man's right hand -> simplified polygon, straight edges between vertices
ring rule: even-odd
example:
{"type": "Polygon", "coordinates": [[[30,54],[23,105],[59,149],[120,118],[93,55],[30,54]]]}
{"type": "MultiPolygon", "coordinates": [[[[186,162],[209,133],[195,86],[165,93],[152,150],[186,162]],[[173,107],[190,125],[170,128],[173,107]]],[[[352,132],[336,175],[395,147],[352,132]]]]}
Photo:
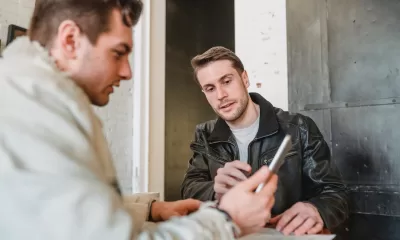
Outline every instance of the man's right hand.
{"type": "Polygon", "coordinates": [[[274,174],[261,191],[257,193],[254,192],[258,185],[266,181],[269,175],[273,174],[267,167],[263,167],[248,179],[239,183],[229,191],[223,195],[220,201],[219,208],[227,212],[231,216],[233,221],[241,230],[242,236],[260,231],[270,219],[270,213],[275,201],[274,195],[277,188],[278,177],[274,174]]]}
{"type": "Polygon", "coordinates": [[[247,179],[247,177],[244,173],[251,173],[251,168],[249,164],[237,160],[230,162],[226,163],[223,168],[219,168],[217,171],[217,174],[214,180],[214,184],[215,198],[219,201],[223,195],[230,189],[235,186],[239,183],[247,179]]]}

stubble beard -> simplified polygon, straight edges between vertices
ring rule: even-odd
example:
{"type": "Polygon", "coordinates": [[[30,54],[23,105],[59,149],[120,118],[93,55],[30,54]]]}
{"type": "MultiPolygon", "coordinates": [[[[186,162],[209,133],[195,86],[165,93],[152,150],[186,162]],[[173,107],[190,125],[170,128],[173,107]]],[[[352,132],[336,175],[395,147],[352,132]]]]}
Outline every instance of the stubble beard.
{"type": "Polygon", "coordinates": [[[220,111],[215,111],[219,117],[228,122],[234,122],[240,118],[244,113],[248,105],[249,101],[249,97],[247,95],[241,99],[240,100],[238,103],[239,105],[233,114],[229,114],[228,116],[225,114],[218,112],[220,111]]]}

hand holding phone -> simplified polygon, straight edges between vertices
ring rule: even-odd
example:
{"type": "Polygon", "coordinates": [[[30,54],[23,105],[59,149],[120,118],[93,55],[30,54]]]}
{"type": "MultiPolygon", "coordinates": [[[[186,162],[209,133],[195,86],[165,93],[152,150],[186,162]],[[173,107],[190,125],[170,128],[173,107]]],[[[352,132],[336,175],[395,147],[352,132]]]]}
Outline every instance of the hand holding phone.
{"type": "MultiPolygon", "coordinates": [[[[290,135],[286,135],[271,163],[269,166],[270,171],[275,174],[278,172],[279,168],[283,165],[285,158],[286,154],[291,150],[292,146],[291,140],[291,136],[290,135]]],[[[257,188],[255,192],[259,192],[264,186],[264,183],[261,183],[257,188]]],[[[267,180],[266,182],[268,182],[269,178],[273,175],[270,175],[267,180]]]]}

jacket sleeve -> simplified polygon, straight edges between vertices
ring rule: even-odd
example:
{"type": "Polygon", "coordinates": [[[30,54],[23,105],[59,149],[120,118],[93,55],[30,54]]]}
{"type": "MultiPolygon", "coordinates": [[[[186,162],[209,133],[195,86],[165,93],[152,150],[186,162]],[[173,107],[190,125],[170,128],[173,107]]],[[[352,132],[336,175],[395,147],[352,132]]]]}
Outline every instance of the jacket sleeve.
{"type": "Polygon", "coordinates": [[[318,209],[320,214],[324,221],[325,225],[328,229],[333,230],[346,220],[348,216],[348,196],[346,188],[342,180],[339,172],[335,164],[331,162],[331,155],[329,147],[315,123],[310,117],[304,117],[304,125],[300,128],[301,142],[303,149],[303,186],[305,189],[305,200],[313,204],[318,209]]]}
{"type": "Polygon", "coordinates": [[[213,188],[214,182],[210,175],[208,164],[208,159],[204,156],[205,148],[205,143],[203,139],[201,130],[197,127],[194,140],[191,144],[191,150],[193,151],[193,155],[189,161],[188,167],[181,186],[181,196],[183,199],[192,198],[197,199],[203,201],[207,201],[214,200],[215,193],[213,188]]]}
{"type": "Polygon", "coordinates": [[[16,171],[4,174],[0,177],[0,196],[2,200],[0,208],[1,215],[0,222],[0,232],[4,239],[31,239],[33,235],[37,239],[45,239],[51,235],[50,239],[74,239],[78,240],[89,239],[125,239],[153,240],[172,239],[182,240],[199,239],[234,239],[234,225],[226,221],[224,215],[214,209],[205,207],[188,216],[175,218],[145,230],[136,227],[142,219],[137,219],[128,214],[127,210],[122,205],[119,197],[112,188],[94,179],[70,176],[57,176],[41,172],[27,172],[23,170],[16,171]]]}
{"type": "MultiPolygon", "coordinates": [[[[0,97],[0,234],[2,238],[11,240],[22,239],[73,239],[77,240],[90,239],[106,240],[147,239],[233,239],[233,230],[224,215],[212,208],[204,208],[189,216],[173,219],[158,225],[154,228],[146,230],[141,229],[141,224],[147,216],[148,202],[136,202],[134,211],[142,211],[141,215],[129,214],[129,210],[125,208],[121,197],[110,184],[104,171],[111,166],[95,160],[102,156],[95,149],[93,141],[102,135],[93,135],[90,131],[93,127],[85,114],[78,115],[72,114],[73,108],[65,108],[65,102],[44,92],[35,90],[40,87],[24,89],[13,84],[5,84],[6,79],[1,79],[0,86],[5,92],[0,97]]],[[[86,108],[84,104],[74,109],[84,112],[86,108]]]]}

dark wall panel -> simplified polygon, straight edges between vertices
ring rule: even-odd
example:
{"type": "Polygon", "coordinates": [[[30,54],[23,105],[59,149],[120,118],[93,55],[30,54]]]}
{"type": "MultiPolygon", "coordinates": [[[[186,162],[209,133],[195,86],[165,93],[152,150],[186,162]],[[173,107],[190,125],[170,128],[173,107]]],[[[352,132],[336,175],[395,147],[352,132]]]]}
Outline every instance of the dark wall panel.
{"type": "Polygon", "coordinates": [[[350,196],[351,217],[341,230],[339,239],[400,239],[400,214],[400,131],[397,126],[400,119],[400,13],[400,0],[319,0],[287,0],[288,59],[289,73],[289,109],[312,117],[320,128],[325,138],[330,145],[334,163],[336,163],[348,188],[350,196]]]}
{"type": "Polygon", "coordinates": [[[288,1],[291,3],[287,5],[287,17],[288,51],[288,55],[289,61],[288,65],[289,101],[289,109],[297,111],[302,110],[307,103],[320,102],[324,102],[329,101],[329,85],[327,61],[326,23],[325,2],[320,0],[304,0],[300,1],[288,1]],[[290,39],[295,39],[295,41],[290,41],[290,39]]]}
{"type": "Polygon", "coordinates": [[[391,185],[400,183],[400,149],[399,145],[400,139],[400,135],[396,127],[400,118],[400,105],[390,105],[388,106],[380,106],[336,109],[332,111],[332,134],[334,158],[340,159],[339,166],[343,171],[344,178],[348,184],[373,185],[391,185]]]}
{"type": "Polygon", "coordinates": [[[328,13],[329,57],[330,80],[332,89],[332,101],[337,102],[367,100],[385,98],[390,98],[396,96],[400,96],[400,49],[399,45],[400,35],[400,1],[394,0],[381,0],[377,1],[367,0],[329,0],[327,5],[328,13]]]}

